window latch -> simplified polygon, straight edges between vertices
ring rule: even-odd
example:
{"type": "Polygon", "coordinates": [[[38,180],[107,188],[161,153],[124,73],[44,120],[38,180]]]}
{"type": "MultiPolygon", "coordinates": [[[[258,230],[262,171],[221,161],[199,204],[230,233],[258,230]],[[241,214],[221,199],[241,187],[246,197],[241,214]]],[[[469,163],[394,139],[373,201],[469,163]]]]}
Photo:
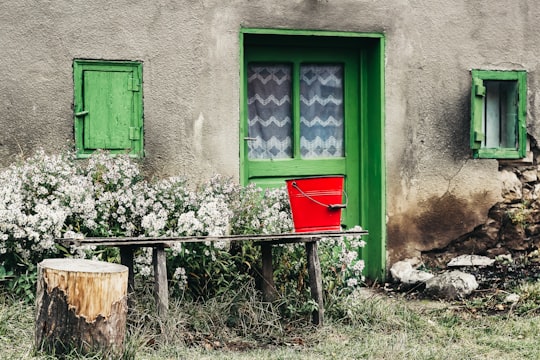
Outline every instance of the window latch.
{"type": "Polygon", "coordinates": [[[81,112],[76,112],[75,115],[76,117],[80,117],[84,116],[88,114],[88,111],[79,111],[81,112]]]}

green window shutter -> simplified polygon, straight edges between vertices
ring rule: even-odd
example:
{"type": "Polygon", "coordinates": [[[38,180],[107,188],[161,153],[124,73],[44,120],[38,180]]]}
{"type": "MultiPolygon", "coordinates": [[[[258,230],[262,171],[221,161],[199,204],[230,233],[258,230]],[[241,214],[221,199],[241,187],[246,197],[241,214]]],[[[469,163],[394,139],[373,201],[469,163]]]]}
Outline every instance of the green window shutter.
{"type": "Polygon", "coordinates": [[[485,140],[485,136],[483,130],[483,120],[484,112],[483,108],[485,93],[485,87],[482,80],[476,78],[473,82],[473,87],[471,93],[471,109],[472,113],[471,128],[471,135],[470,144],[471,148],[476,150],[481,148],[482,144],[485,140]]]}
{"type": "Polygon", "coordinates": [[[129,137],[129,130],[132,120],[132,111],[131,107],[133,100],[133,93],[129,90],[127,84],[132,75],[128,72],[98,71],[84,71],[83,75],[84,81],[84,103],[85,111],[89,111],[84,120],[84,144],[86,149],[105,149],[114,150],[131,148],[131,143],[129,137]]]}
{"type": "Polygon", "coordinates": [[[133,156],[142,156],[142,126],[141,63],[132,62],[104,62],[100,61],[76,60],[74,64],[75,108],[75,131],[77,152],[79,156],[85,157],[97,149],[104,149],[114,153],[129,153],[133,156]]]}

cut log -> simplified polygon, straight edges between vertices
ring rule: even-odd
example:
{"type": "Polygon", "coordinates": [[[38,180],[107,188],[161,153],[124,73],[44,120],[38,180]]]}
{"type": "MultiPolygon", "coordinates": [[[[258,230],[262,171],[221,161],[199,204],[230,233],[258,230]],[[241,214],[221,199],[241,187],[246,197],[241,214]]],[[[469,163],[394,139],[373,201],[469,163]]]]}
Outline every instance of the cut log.
{"type": "Polygon", "coordinates": [[[37,349],[43,351],[57,355],[68,353],[74,349],[82,353],[99,352],[111,354],[118,354],[122,352],[126,329],[128,272],[128,268],[122,265],[96,261],[77,259],[47,259],[38,264],[38,275],[36,301],[36,320],[35,339],[37,349]]]}

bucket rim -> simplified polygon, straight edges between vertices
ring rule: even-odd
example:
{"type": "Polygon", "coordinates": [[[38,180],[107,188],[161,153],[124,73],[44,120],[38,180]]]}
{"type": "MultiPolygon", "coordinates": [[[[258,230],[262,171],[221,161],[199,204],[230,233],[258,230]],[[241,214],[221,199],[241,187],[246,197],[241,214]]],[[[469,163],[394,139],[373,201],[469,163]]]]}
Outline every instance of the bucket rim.
{"type": "Polygon", "coordinates": [[[345,175],[323,175],[319,176],[313,175],[309,175],[311,176],[301,177],[289,178],[285,179],[286,182],[291,181],[300,180],[313,179],[332,178],[345,178],[345,175]]]}

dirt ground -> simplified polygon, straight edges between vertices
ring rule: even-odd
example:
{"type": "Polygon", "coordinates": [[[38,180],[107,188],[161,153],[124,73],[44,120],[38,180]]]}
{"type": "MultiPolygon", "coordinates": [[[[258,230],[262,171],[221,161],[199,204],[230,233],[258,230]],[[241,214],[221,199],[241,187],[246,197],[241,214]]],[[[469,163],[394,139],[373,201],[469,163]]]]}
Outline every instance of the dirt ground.
{"type": "MultiPolygon", "coordinates": [[[[479,285],[478,289],[466,298],[454,301],[454,305],[460,306],[469,311],[476,311],[490,314],[494,312],[498,314],[511,311],[515,305],[505,301],[508,295],[520,293],[519,288],[525,284],[540,284],[540,251],[536,250],[532,252],[518,252],[498,257],[493,265],[484,267],[474,266],[451,268],[455,270],[460,270],[474,275],[479,285]]],[[[398,296],[410,300],[423,300],[424,305],[429,300],[440,300],[431,298],[424,292],[425,284],[411,286],[391,281],[384,284],[373,284],[372,288],[376,288],[378,293],[390,296],[398,296]]],[[[451,257],[444,255],[424,259],[420,269],[435,274],[450,270],[446,265],[451,257]]],[[[532,308],[534,312],[540,313],[540,305],[536,308],[532,308]]],[[[522,293],[521,299],[525,298],[522,293]]]]}

